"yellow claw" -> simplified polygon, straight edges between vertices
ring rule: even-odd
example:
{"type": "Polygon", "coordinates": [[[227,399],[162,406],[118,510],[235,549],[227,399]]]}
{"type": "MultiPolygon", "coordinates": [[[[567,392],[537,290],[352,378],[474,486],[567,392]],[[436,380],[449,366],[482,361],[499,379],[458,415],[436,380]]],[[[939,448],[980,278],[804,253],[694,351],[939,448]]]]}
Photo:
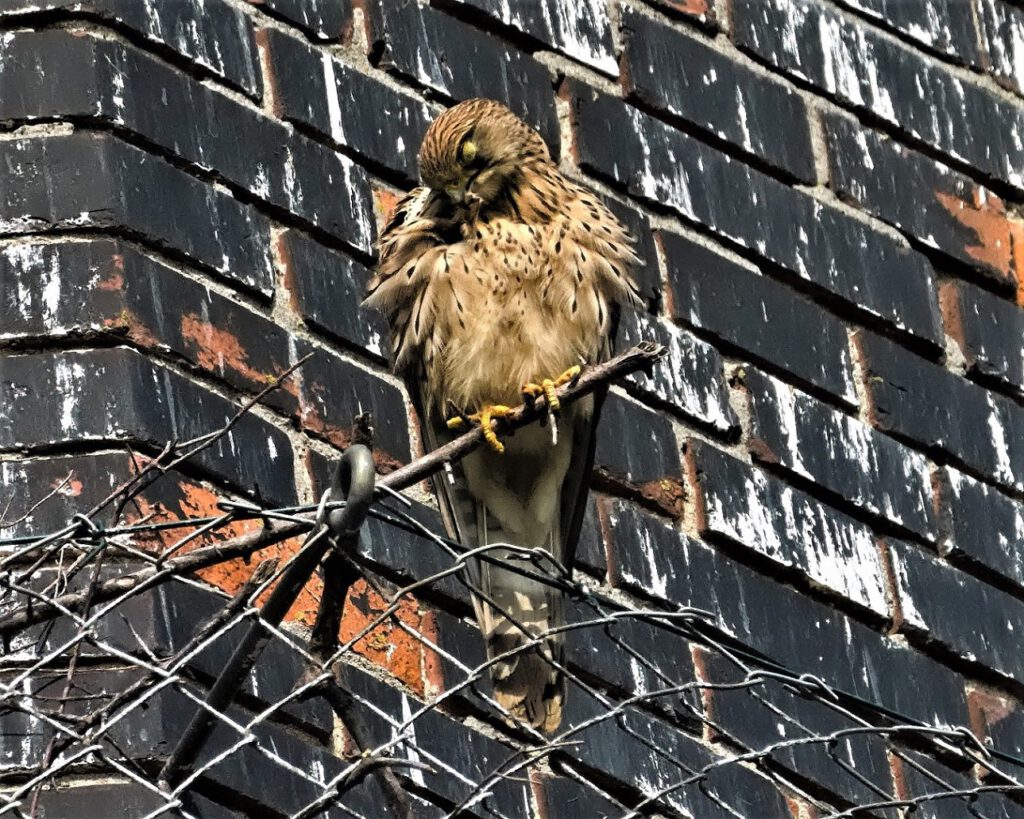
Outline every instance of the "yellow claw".
{"type": "MultiPolygon", "coordinates": [[[[512,408],[505,405],[490,405],[485,407],[479,412],[465,417],[471,422],[479,423],[483,430],[483,434],[485,439],[495,452],[502,453],[506,450],[504,445],[498,438],[496,433],[492,427],[492,420],[506,416],[512,412],[512,408]]],[[[452,429],[457,429],[463,426],[464,420],[462,416],[455,416],[446,420],[447,428],[452,429]]]]}
{"type": "Polygon", "coordinates": [[[541,380],[540,384],[531,382],[523,385],[522,392],[526,399],[532,401],[541,395],[545,396],[548,411],[554,413],[560,409],[560,401],[555,391],[558,387],[571,382],[581,374],[581,367],[577,365],[570,368],[554,379],[546,378],[541,380]]]}

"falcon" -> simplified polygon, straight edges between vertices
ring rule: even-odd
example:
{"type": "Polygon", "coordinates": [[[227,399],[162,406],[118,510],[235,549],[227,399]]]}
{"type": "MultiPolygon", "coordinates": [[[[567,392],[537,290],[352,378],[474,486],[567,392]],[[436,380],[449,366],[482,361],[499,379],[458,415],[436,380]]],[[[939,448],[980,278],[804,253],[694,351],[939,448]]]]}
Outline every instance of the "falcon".
{"type": "Polygon", "coordinates": [[[474,98],[447,109],[427,130],[418,157],[422,186],[411,191],[396,206],[378,241],[379,261],[364,303],[383,312],[391,325],[393,366],[404,379],[420,420],[426,447],[433,449],[452,439],[452,430],[468,421],[482,424],[488,444],[466,457],[454,470],[454,479],[434,479],[439,503],[448,533],[468,548],[495,547],[467,563],[477,621],[485,640],[495,698],[513,717],[550,733],[560,724],[565,694],[563,592],[536,577],[554,566],[524,559],[524,550],[550,555],[570,571],[586,503],[595,445],[595,429],[603,392],[560,409],[554,389],[579,374],[579,366],[609,358],[620,306],[640,304],[630,270],[638,262],[627,230],[594,195],[561,174],[541,136],[500,102],[474,98]],[[536,423],[502,440],[494,429],[497,419],[524,400],[543,400],[549,413],[559,412],[558,436],[536,423]]]}

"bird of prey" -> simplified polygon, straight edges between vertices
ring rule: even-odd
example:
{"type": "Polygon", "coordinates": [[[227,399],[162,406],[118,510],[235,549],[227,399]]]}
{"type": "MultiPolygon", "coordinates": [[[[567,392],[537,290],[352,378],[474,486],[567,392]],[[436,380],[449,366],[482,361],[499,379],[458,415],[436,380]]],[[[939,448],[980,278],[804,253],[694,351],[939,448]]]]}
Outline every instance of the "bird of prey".
{"type": "Polygon", "coordinates": [[[495,699],[516,718],[550,733],[560,724],[565,691],[563,657],[564,625],[562,592],[513,568],[518,565],[537,573],[537,565],[523,560],[523,549],[543,549],[570,570],[585,508],[602,393],[562,409],[557,439],[536,423],[501,441],[490,423],[524,399],[545,399],[549,411],[559,410],[554,388],[574,376],[579,366],[608,358],[620,305],[640,303],[630,271],[637,261],[629,233],[594,195],[561,174],[541,136],[500,102],[474,98],[447,109],[427,129],[418,158],[422,183],[397,204],[379,239],[379,262],[364,303],[383,311],[391,326],[393,365],[406,382],[430,450],[449,440],[460,419],[481,423],[489,443],[459,463],[455,480],[434,480],[448,533],[470,549],[502,543],[487,554],[498,561],[473,560],[468,567],[477,619],[486,644],[495,699]]]}

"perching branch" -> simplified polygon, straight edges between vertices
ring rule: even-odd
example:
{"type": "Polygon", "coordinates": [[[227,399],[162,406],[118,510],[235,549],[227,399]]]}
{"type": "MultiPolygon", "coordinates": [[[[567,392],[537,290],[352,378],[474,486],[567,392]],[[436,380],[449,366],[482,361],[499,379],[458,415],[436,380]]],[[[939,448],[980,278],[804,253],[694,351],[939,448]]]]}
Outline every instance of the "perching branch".
{"type": "MultiPolygon", "coordinates": [[[[651,343],[642,343],[605,362],[586,368],[577,380],[564,385],[555,391],[563,407],[594,392],[601,386],[615,382],[637,371],[650,371],[654,364],[667,353],[663,346],[651,343]]],[[[445,464],[459,461],[482,444],[484,440],[482,428],[478,426],[449,443],[402,467],[381,479],[377,485],[396,490],[406,489],[443,468],[445,464]]],[[[499,430],[514,430],[545,417],[543,402],[533,406],[522,404],[513,409],[512,413],[495,422],[500,425],[499,430]]]]}

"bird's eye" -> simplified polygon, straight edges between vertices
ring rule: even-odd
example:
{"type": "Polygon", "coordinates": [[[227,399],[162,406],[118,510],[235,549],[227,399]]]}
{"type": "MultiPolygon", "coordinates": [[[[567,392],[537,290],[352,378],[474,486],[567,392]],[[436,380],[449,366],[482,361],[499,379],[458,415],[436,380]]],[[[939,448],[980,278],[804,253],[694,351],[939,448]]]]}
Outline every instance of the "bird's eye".
{"type": "Polygon", "coordinates": [[[471,140],[466,140],[460,145],[458,153],[458,160],[463,165],[470,165],[477,157],[477,144],[471,140]]]}

